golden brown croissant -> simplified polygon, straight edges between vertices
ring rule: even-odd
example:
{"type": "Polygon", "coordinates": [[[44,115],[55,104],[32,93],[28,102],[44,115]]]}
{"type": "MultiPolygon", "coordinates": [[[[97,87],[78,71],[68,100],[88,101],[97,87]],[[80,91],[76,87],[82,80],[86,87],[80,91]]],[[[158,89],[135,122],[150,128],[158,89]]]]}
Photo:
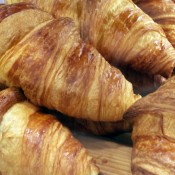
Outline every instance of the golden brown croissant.
{"type": "Polygon", "coordinates": [[[175,175],[175,105],[174,107],[175,101],[175,77],[173,77],[163,85],[155,92],[139,100],[129,109],[125,115],[125,118],[133,120],[134,126],[132,136],[133,141],[134,145],[132,156],[132,171],[134,175],[175,175]]]}
{"type": "MultiPolygon", "coordinates": [[[[77,29],[71,19],[67,18],[61,18],[57,20],[50,20],[37,26],[34,30],[25,35],[25,37],[10,48],[5,53],[0,59],[0,82],[8,86],[14,86],[21,87],[26,95],[33,103],[47,107],[51,109],[55,109],[67,115],[79,118],[90,119],[96,121],[114,121],[121,120],[124,113],[129,106],[141,97],[133,94],[132,86],[124,77],[121,72],[107,63],[104,59],[91,45],[87,44],[81,40],[77,29]]],[[[18,19],[16,15],[21,15],[23,18],[23,22],[20,26],[29,20],[27,15],[28,10],[25,10],[26,14],[22,11],[11,15],[4,19],[0,24],[0,30],[4,21],[10,24],[13,20],[14,24],[18,19]]],[[[7,31],[8,25],[4,27],[3,37],[7,39],[6,35],[9,35],[7,31]]],[[[18,39],[21,34],[15,32],[14,37],[18,39]]],[[[28,29],[28,26],[23,25],[23,30],[28,29]]]]}
{"type": "Polygon", "coordinates": [[[175,5],[173,1],[171,0],[134,0],[135,3],[145,12],[152,17],[153,20],[159,24],[160,24],[164,31],[168,39],[175,48],[175,5]]]}
{"type": "Polygon", "coordinates": [[[88,154],[86,150],[72,135],[69,130],[64,127],[51,115],[45,114],[41,112],[39,108],[33,105],[27,101],[21,93],[17,89],[11,88],[12,89],[7,89],[0,92],[0,161],[0,174],[3,175],[71,175],[98,175],[98,169],[95,165],[92,159],[88,154]]]}
{"type": "Polygon", "coordinates": [[[128,66],[138,71],[144,72],[150,74],[160,74],[163,76],[168,77],[172,74],[175,64],[175,50],[167,39],[161,27],[157,24],[147,15],[141,10],[130,0],[98,0],[94,1],[90,0],[73,0],[69,1],[61,0],[14,0],[7,0],[8,3],[19,2],[21,1],[32,2],[38,5],[42,9],[49,12],[56,17],[69,17],[73,18],[76,23],[80,28],[81,32],[81,36],[84,40],[88,41],[95,46],[100,53],[113,65],[128,66]]]}

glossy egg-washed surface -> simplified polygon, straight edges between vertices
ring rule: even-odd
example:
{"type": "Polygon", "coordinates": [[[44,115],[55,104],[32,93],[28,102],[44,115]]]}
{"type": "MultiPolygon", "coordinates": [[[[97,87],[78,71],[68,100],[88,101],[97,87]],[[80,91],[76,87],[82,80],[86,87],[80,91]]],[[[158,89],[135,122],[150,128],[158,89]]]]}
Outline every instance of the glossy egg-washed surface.
{"type": "MultiPolygon", "coordinates": [[[[0,82],[5,84],[8,86],[14,86],[21,87],[28,98],[36,104],[48,107],[48,108],[55,109],[70,116],[98,121],[116,121],[122,119],[123,114],[130,105],[140,97],[133,94],[132,86],[124,77],[120,71],[110,66],[98,52],[91,46],[83,42],[80,38],[77,29],[71,19],[65,18],[61,19],[48,21],[39,25],[11,48],[0,58],[0,82]]],[[[23,20],[28,22],[27,13],[26,14],[22,11],[23,20]]],[[[11,20],[11,17],[17,19],[13,16],[20,14],[20,12],[7,17],[6,21],[11,20]]],[[[4,32],[4,38],[9,33],[4,32]]],[[[17,38],[21,34],[14,34],[17,38]]],[[[24,29],[27,26],[23,25],[24,29]]],[[[0,27],[3,21],[0,23],[0,27]]]]}
{"type": "Polygon", "coordinates": [[[135,0],[136,4],[146,13],[152,17],[154,21],[161,25],[168,39],[175,48],[175,3],[171,0],[135,0]]]}
{"type": "Polygon", "coordinates": [[[0,174],[3,175],[64,175],[72,174],[73,175],[98,175],[98,169],[94,164],[91,157],[88,156],[87,152],[83,146],[74,138],[68,130],[64,127],[52,116],[41,113],[37,107],[33,105],[26,101],[23,95],[16,89],[7,89],[0,92],[0,132],[1,136],[0,139],[0,155],[1,159],[0,164],[0,174]]]}
{"type": "Polygon", "coordinates": [[[90,0],[74,0],[70,1],[60,0],[47,0],[49,1],[41,0],[7,0],[8,3],[19,2],[24,1],[28,2],[32,2],[36,4],[41,8],[49,12],[56,17],[65,16],[73,18],[76,23],[80,28],[82,38],[87,41],[93,44],[102,55],[113,65],[128,66],[136,70],[150,74],[160,74],[166,77],[170,76],[174,68],[175,62],[175,50],[167,39],[161,27],[157,24],[134,4],[131,0],[98,0],[94,1],[90,0]]]}
{"type": "Polygon", "coordinates": [[[173,77],[169,80],[155,92],[149,95],[138,101],[129,109],[125,115],[125,119],[129,119],[134,120],[134,127],[132,136],[134,145],[132,157],[132,168],[133,174],[147,174],[164,175],[175,174],[175,106],[174,108],[175,100],[175,77],[173,77]]]}

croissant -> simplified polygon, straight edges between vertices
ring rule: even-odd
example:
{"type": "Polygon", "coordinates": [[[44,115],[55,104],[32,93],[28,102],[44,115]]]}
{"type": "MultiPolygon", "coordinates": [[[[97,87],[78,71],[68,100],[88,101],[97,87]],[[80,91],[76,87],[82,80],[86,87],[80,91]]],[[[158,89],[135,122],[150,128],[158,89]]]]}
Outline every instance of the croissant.
{"type": "Polygon", "coordinates": [[[44,10],[51,13],[55,17],[69,17],[73,18],[75,22],[80,28],[81,33],[81,37],[86,41],[90,42],[105,58],[108,62],[116,66],[130,67],[138,71],[154,75],[159,74],[165,77],[169,77],[172,73],[175,65],[175,50],[167,39],[161,27],[157,24],[147,15],[140,9],[130,0],[103,0],[99,1],[85,0],[73,0],[69,1],[61,0],[47,0],[49,1],[41,0],[7,0],[8,3],[20,2],[22,1],[31,2],[35,3],[39,7],[44,10]]]}
{"type": "Polygon", "coordinates": [[[148,174],[153,175],[175,175],[175,110],[174,106],[175,102],[175,76],[162,85],[159,89],[153,93],[139,100],[128,110],[124,116],[124,118],[132,121],[133,125],[133,130],[132,137],[133,141],[132,164],[132,169],[133,175],[144,175],[148,174]]]}
{"type": "Polygon", "coordinates": [[[164,31],[166,35],[166,36],[173,46],[175,47],[175,5],[173,1],[171,0],[151,0],[147,1],[143,0],[134,0],[135,3],[145,12],[152,17],[153,20],[159,24],[160,24],[164,31]]]}
{"type": "Polygon", "coordinates": [[[42,113],[40,109],[32,104],[28,102],[18,89],[13,88],[4,90],[0,92],[0,160],[0,174],[3,175],[70,175],[68,174],[77,175],[97,175],[99,172],[92,159],[88,154],[85,148],[75,139],[67,128],[63,127],[61,123],[54,118],[54,116],[42,113]]]}
{"type": "MultiPolygon", "coordinates": [[[[80,39],[79,33],[72,20],[68,18],[61,18],[59,19],[52,19],[38,25],[32,30],[23,36],[23,38],[8,49],[0,58],[0,83],[10,86],[21,87],[28,99],[29,99],[34,103],[51,109],[55,109],[69,116],[97,121],[117,121],[122,119],[123,114],[130,105],[140,98],[140,96],[133,93],[132,85],[125,78],[119,70],[109,65],[105,60],[91,45],[87,44],[80,39]]],[[[22,15],[22,23],[20,23],[18,30],[28,30],[28,26],[21,24],[28,23],[28,9],[11,15],[4,19],[0,24],[0,29],[3,27],[4,32],[0,39],[7,38],[9,35],[7,31],[9,25],[15,25],[16,20],[18,24],[18,16],[22,15]],[[3,24],[5,20],[6,25],[3,24]]],[[[12,37],[17,38],[22,34],[18,32],[12,37]]]]}

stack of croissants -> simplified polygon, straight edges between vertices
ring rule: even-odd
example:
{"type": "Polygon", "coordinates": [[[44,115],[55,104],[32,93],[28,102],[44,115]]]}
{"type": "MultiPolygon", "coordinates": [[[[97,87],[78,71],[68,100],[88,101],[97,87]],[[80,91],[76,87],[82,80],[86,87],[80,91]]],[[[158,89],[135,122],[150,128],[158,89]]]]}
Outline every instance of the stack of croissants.
{"type": "Polygon", "coordinates": [[[48,0],[7,0],[5,4],[0,6],[0,138],[0,175],[97,175],[100,171],[95,162],[81,143],[71,134],[70,129],[81,130],[100,135],[116,134],[122,131],[132,131],[133,149],[132,153],[131,168],[133,175],[175,175],[175,78],[174,74],[175,62],[175,1],[170,0],[48,0]],[[63,114],[60,118],[58,114],[63,114]]]}

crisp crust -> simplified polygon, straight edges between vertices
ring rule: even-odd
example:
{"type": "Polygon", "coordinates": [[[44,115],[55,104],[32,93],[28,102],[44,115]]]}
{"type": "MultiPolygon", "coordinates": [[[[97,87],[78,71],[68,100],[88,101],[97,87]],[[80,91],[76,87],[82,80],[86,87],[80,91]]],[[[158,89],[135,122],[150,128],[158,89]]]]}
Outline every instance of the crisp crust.
{"type": "Polygon", "coordinates": [[[150,1],[142,0],[136,0],[135,3],[146,13],[150,16],[151,16],[154,21],[159,24],[160,24],[164,31],[166,35],[166,36],[173,46],[175,47],[175,10],[175,5],[173,1],[171,0],[148,0],[150,1]]]}
{"type": "Polygon", "coordinates": [[[144,136],[140,136],[136,138],[133,152],[132,153],[132,171],[134,175],[161,175],[165,175],[174,174],[175,172],[175,168],[174,164],[175,160],[175,142],[170,141],[163,137],[159,137],[153,136],[154,137],[144,136]]]}
{"type": "Polygon", "coordinates": [[[33,5],[35,4],[25,3],[22,2],[20,3],[9,5],[5,5],[1,7],[0,12],[0,22],[2,22],[2,20],[13,14],[23,11],[24,10],[37,8],[33,5]]]}

